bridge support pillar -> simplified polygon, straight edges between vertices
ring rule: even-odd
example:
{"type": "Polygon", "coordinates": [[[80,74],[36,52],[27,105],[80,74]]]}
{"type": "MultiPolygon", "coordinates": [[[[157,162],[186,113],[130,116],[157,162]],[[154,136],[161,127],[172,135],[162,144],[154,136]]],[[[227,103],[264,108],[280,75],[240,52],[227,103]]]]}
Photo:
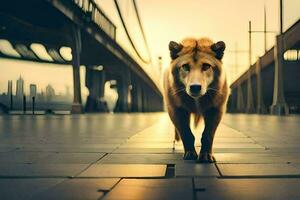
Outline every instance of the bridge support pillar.
{"type": "Polygon", "coordinates": [[[108,112],[107,104],[104,99],[104,94],[105,76],[105,71],[103,70],[100,71],[89,68],[86,68],[86,81],[85,85],[89,90],[89,96],[88,94],[85,110],[87,112],[108,112]]]}
{"type": "Polygon", "coordinates": [[[266,114],[266,108],[264,103],[262,87],[261,74],[261,58],[259,57],[256,63],[256,68],[257,84],[257,92],[256,96],[257,100],[257,105],[256,112],[259,114],[266,114]]]}
{"type": "Polygon", "coordinates": [[[227,111],[231,113],[237,112],[238,111],[237,106],[237,88],[231,88],[231,94],[228,99],[227,111]]]}
{"type": "Polygon", "coordinates": [[[77,114],[82,113],[82,104],[81,93],[80,74],[80,64],[81,44],[81,38],[80,29],[77,27],[73,27],[73,30],[72,28],[74,38],[73,43],[74,44],[72,48],[72,57],[73,77],[73,93],[74,93],[72,106],[71,111],[72,114],[77,114]]]}
{"type": "Polygon", "coordinates": [[[247,74],[248,72],[247,87],[247,101],[246,112],[249,113],[254,113],[255,111],[253,101],[253,94],[251,80],[251,69],[250,67],[248,71],[247,74]]]}
{"type": "Polygon", "coordinates": [[[283,75],[283,66],[284,62],[283,58],[284,50],[284,46],[283,35],[281,34],[276,37],[276,43],[274,49],[275,71],[274,76],[274,87],[273,98],[273,102],[270,108],[271,114],[278,115],[285,115],[289,114],[289,109],[287,104],[285,100],[284,90],[283,75]]]}
{"type": "Polygon", "coordinates": [[[131,108],[132,112],[141,112],[142,110],[142,92],[141,87],[139,82],[138,84],[138,80],[134,79],[133,78],[132,85],[132,89],[131,93],[132,99],[132,106],[131,108]]]}
{"type": "Polygon", "coordinates": [[[148,94],[149,96],[147,89],[148,88],[144,85],[142,88],[142,98],[143,96],[142,100],[143,98],[142,103],[142,111],[144,112],[148,112],[149,110],[149,103],[148,94]]]}
{"type": "Polygon", "coordinates": [[[237,112],[243,112],[245,111],[245,107],[244,98],[241,85],[239,84],[237,87],[237,112]]]}
{"type": "Polygon", "coordinates": [[[130,111],[129,100],[128,102],[130,93],[129,90],[131,89],[129,88],[130,84],[130,75],[129,71],[124,69],[124,74],[123,76],[118,78],[117,80],[117,84],[118,98],[114,112],[126,112],[130,111]]]}

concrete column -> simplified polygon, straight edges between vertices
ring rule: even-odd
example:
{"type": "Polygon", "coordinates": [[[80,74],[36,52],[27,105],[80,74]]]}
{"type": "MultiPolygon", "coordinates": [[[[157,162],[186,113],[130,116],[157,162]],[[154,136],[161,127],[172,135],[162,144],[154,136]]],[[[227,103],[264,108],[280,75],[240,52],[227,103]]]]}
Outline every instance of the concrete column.
{"type": "Polygon", "coordinates": [[[274,87],[273,98],[273,102],[270,108],[271,114],[278,115],[285,115],[289,114],[289,109],[287,104],[285,100],[283,80],[283,66],[284,62],[283,58],[284,50],[284,46],[283,35],[281,34],[276,37],[276,43],[274,49],[274,53],[275,67],[274,72],[275,70],[274,77],[274,87]]]}
{"type": "Polygon", "coordinates": [[[137,108],[138,112],[142,112],[143,108],[143,99],[142,94],[143,96],[142,92],[142,88],[140,84],[138,84],[137,87],[137,108]]]}
{"type": "Polygon", "coordinates": [[[105,77],[105,72],[104,70],[98,71],[100,70],[95,70],[91,68],[86,68],[86,86],[89,90],[89,94],[87,98],[87,101],[85,110],[88,112],[108,112],[108,109],[107,104],[104,99],[104,87],[106,78],[105,77]]]}
{"type": "Polygon", "coordinates": [[[143,98],[142,103],[142,111],[144,112],[148,112],[149,110],[148,99],[148,95],[146,86],[144,85],[142,88],[142,98],[143,96],[142,100],[143,98]]]}
{"type": "Polygon", "coordinates": [[[74,93],[72,106],[71,111],[72,114],[75,114],[82,113],[83,109],[82,108],[81,89],[80,78],[80,64],[81,44],[81,36],[80,29],[77,27],[73,27],[73,35],[74,37],[72,51],[72,57],[73,77],[73,87],[74,93]]]}
{"type": "Polygon", "coordinates": [[[249,21],[249,68],[247,74],[247,99],[246,112],[249,113],[254,113],[253,96],[251,81],[251,72],[252,54],[252,37],[251,21],[249,21]]]}
{"type": "Polygon", "coordinates": [[[162,96],[158,96],[158,100],[157,98],[158,102],[158,109],[155,111],[163,111],[164,110],[163,105],[163,97],[162,96]]]}
{"type": "Polygon", "coordinates": [[[233,88],[235,89],[231,89],[231,95],[229,97],[228,102],[228,106],[227,108],[228,112],[233,112],[231,113],[237,112],[237,88],[233,88]]]}
{"type": "Polygon", "coordinates": [[[117,103],[115,108],[115,112],[128,112],[129,110],[128,97],[129,93],[130,77],[128,70],[124,71],[124,75],[121,77],[117,79],[117,84],[118,98],[117,103]]]}
{"type": "Polygon", "coordinates": [[[241,83],[239,83],[237,87],[237,112],[244,112],[245,110],[245,106],[243,94],[241,86],[241,83]]]}
{"type": "Polygon", "coordinates": [[[256,112],[259,114],[265,114],[266,112],[266,110],[264,102],[262,87],[261,74],[261,58],[259,57],[256,63],[256,68],[257,84],[257,92],[256,96],[257,100],[257,105],[256,112]]]}
{"type": "Polygon", "coordinates": [[[132,83],[132,87],[133,85],[131,93],[132,95],[132,107],[131,111],[136,112],[141,112],[142,110],[142,92],[140,84],[139,85],[138,80],[134,79],[131,80],[133,80],[132,83]]]}
{"type": "Polygon", "coordinates": [[[252,90],[251,77],[251,67],[250,67],[247,73],[248,74],[247,83],[247,101],[246,112],[249,113],[254,113],[255,111],[253,101],[253,94],[252,90]]]}

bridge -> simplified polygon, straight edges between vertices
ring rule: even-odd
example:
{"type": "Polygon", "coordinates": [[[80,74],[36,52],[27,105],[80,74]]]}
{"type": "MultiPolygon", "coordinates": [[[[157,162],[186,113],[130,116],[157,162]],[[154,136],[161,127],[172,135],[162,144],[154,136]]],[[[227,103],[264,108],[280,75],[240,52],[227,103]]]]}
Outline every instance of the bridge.
{"type": "MultiPolygon", "coordinates": [[[[119,4],[121,0],[112,0],[124,31],[128,46],[124,45],[117,39],[120,27],[116,26],[96,0],[32,0],[24,1],[10,0],[0,5],[0,43],[6,43],[6,48],[0,48],[0,57],[17,61],[28,61],[72,67],[73,91],[71,113],[50,112],[49,107],[66,107],[55,102],[39,102],[39,107],[47,112],[33,114],[26,112],[26,101],[23,101],[24,111],[16,114],[12,112],[13,96],[5,95],[5,101],[0,101],[0,200],[48,199],[135,200],[181,200],[220,199],[224,200],[275,199],[300,199],[299,123],[300,99],[299,79],[300,53],[300,20],[277,36],[275,45],[264,54],[230,85],[231,90],[227,110],[217,130],[213,147],[215,163],[198,163],[181,159],[184,152],[182,143],[174,141],[174,128],[166,112],[153,112],[163,110],[163,102],[159,79],[160,75],[151,57],[135,0],[131,1],[144,47],[144,52],[137,45],[126,24],[126,15],[119,4]],[[113,113],[106,113],[106,103],[103,99],[105,84],[108,80],[117,91],[118,99],[113,113]],[[80,68],[85,68],[85,85],[89,91],[86,103],[83,102],[81,87],[82,74],[80,68]],[[37,47],[42,53],[36,52],[37,47]]],[[[201,126],[194,130],[195,136],[195,147],[198,153],[201,147],[201,126]]],[[[12,82],[8,81],[8,91],[12,92],[12,82]]]]}
{"type": "MultiPolygon", "coordinates": [[[[9,54],[1,50],[0,57],[7,58],[25,60],[47,63],[66,64],[72,65],[73,69],[73,100],[71,113],[94,112],[104,112],[104,106],[102,101],[104,93],[104,85],[106,81],[112,80],[116,81],[116,86],[119,96],[115,112],[137,112],[162,111],[162,96],[158,82],[153,75],[155,70],[152,70],[150,56],[146,57],[140,53],[131,40],[133,46],[134,52],[130,52],[121,47],[116,40],[117,28],[96,3],[92,0],[68,0],[64,1],[56,0],[45,0],[41,1],[8,1],[0,7],[0,22],[1,26],[0,39],[8,41],[11,47],[16,52],[9,54]],[[79,69],[82,64],[86,69],[86,82],[85,84],[89,91],[85,108],[82,106],[82,98],[80,84],[80,71],[79,69]],[[37,55],[32,45],[41,45],[48,58],[37,55]],[[72,56],[67,57],[63,55],[61,50],[70,48],[72,56]]],[[[119,10],[121,18],[122,13],[119,10]]]]}
{"type": "Polygon", "coordinates": [[[300,67],[300,20],[299,20],[282,34],[276,37],[276,44],[262,56],[258,58],[256,62],[236,80],[231,85],[231,95],[229,101],[228,108],[229,112],[239,112],[268,114],[278,114],[299,113],[300,109],[300,87],[296,84],[299,79],[300,70],[299,65],[300,67]]]}

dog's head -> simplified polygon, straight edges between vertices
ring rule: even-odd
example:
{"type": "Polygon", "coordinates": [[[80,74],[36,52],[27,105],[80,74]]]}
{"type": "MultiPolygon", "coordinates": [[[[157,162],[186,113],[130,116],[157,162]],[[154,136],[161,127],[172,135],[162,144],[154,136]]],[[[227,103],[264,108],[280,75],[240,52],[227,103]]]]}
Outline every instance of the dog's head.
{"type": "Polygon", "coordinates": [[[222,63],[221,61],[224,54],[225,47],[225,43],[221,41],[214,43],[208,38],[202,38],[198,40],[194,39],[186,39],[179,43],[172,41],[169,44],[169,48],[171,56],[172,62],[171,61],[172,72],[174,79],[181,87],[185,87],[185,90],[187,94],[194,98],[198,98],[206,94],[209,89],[215,89],[211,87],[215,79],[220,79],[222,63]]]}

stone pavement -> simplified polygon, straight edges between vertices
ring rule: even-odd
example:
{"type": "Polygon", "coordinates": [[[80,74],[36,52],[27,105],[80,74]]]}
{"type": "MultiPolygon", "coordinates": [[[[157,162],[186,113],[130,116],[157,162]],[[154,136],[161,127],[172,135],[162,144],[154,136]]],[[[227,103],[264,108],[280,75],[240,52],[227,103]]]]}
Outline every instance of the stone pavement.
{"type": "MultiPolygon", "coordinates": [[[[215,199],[300,199],[300,116],[281,117],[262,115],[237,115],[227,114],[218,130],[214,145],[214,150],[217,163],[213,164],[197,164],[192,161],[182,161],[182,155],[183,149],[181,143],[176,143],[173,150],[173,129],[165,113],[158,113],[144,114],[135,114],[50,115],[24,116],[20,115],[0,116],[0,200],[29,199],[74,199],[137,200],[157,200],[176,199],[180,200],[215,199]]],[[[197,134],[197,149],[200,149],[199,138],[200,134],[197,134]]]]}

